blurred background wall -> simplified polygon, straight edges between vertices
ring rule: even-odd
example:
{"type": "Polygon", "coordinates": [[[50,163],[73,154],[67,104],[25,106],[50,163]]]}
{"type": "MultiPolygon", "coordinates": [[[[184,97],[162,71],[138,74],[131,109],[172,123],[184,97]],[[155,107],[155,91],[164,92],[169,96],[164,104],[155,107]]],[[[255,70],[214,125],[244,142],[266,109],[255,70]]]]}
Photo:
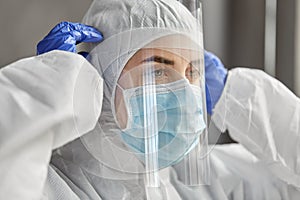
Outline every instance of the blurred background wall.
{"type": "Polygon", "coordinates": [[[217,54],[228,68],[242,66],[261,69],[283,82],[287,87],[300,96],[300,38],[300,2],[297,0],[203,0],[204,10],[204,26],[205,48],[217,54]]]}
{"type": "Polygon", "coordinates": [[[1,28],[0,37],[0,65],[1,67],[16,60],[29,56],[35,55],[36,49],[36,45],[59,21],[68,21],[79,22],[88,8],[92,0],[53,0],[49,1],[45,0],[28,0],[24,1],[20,0],[0,0],[0,30],[1,28]]]}

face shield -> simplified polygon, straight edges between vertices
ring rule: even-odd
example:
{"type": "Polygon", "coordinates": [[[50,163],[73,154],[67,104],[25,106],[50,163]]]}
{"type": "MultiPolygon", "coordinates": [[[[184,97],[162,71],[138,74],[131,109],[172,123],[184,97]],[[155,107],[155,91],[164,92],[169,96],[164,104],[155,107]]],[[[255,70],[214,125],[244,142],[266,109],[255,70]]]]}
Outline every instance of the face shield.
{"type": "MultiPolygon", "coordinates": [[[[89,153],[101,164],[97,173],[106,178],[115,179],[125,179],[142,178],[146,188],[160,188],[160,181],[159,171],[168,167],[173,167],[176,171],[180,180],[186,185],[195,186],[209,183],[209,162],[207,154],[207,122],[205,90],[203,37],[202,32],[201,8],[199,2],[193,2],[195,10],[192,11],[193,15],[180,3],[173,1],[180,15],[184,12],[190,21],[182,23],[178,20],[178,26],[160,25],[161,16],[155,16],[155,11],[151,17],[157,17],[155,25],[135,27],[111,35],[91,50],[88,59],[96,68],[104,79],[104,101],[101,116],[95,131],[80,138],[89,153]]],[[[175,19],[161,19],[166,21],[175,19]]]]}

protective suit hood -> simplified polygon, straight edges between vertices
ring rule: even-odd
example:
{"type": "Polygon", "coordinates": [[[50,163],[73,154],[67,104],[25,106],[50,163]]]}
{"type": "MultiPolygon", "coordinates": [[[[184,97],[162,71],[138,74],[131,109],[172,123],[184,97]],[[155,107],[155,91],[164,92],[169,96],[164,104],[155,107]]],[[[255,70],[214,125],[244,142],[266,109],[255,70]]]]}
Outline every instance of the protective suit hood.
{"type": "MultiPolygon", "coordinates": [[[[59,152],[73,158],[71,159],[95,175],[112,179],[122,179],[127,177],[128,173],[132,175],[144,171],[144,166],[135,156],[126,150],[127,148],[119,134],[113,131],[107,131],[120,129],[117,124],[113,113],[114,107],[114,93],[119,76],[128,61],[139,49],[160,38],[171,35],[181,35],[187,39],[175,44],[169,43],[174,49],[179,48],[200,50],[198,45],[202,45],[202,39],[199,44],[199,34],[201,31],[197,25],[198,21],[193,16],[182,4],[176,1],[172,0],[94,0],[83,19],[83,23],[89,25],[93,26],[102,31],[105,39],[99,44],[92,44],[87,48],[90,52],[88,59],[95,67],[104,79],[103,98],[103,103],[101,115],[99,121],[94,130],[82,137],[80,143],[75,142],[59,152]],[[125,172],[126,175],[122,174],[118,172],[125,172]],[[81,153],[87,150],[89,153],[81,153]],[[99,160],[100,164],[96,164],[99,160]]],[[[154,42],[151,47],[164,47],[166,43],[154,42]]]]}
{"type": "Polygon", "coordinates": [[[179,2],[171,0],[121,0],[123,1],[115,0],[94,0],[83,19],[83,23],[93,26],[101,30],[105,39],[117,34],[130,30],[149,27],[155,27],[178,30],[195,30],[195,25],[194,27],[195,19],[190,12],[179,2]]]}
{"type": "MultiPolygon", "coordinates": [[[[105,40],[99,44],[89,44],[88,51],[96,52],[99,56],[90,58],[91,63],[94,65],[106,81],[109,91],[104,90],[104,94],[110,98],[112,92],[120,73],[127,62],[136,52],[147,44],[157,39],[168,35],[177,34],[185,35],[199,45],[198,40],[201,38],[197,37],[201,32],[198,28],[197,21],[190,12],[179,2],[171,0],[126,0],[122,1],[114,0],[94,0],[83,19],[83,23],[94,27],[102,31],[105,40]]],[[[190,43],[181,42],[177,48],[193,48],[190,43]]]]}

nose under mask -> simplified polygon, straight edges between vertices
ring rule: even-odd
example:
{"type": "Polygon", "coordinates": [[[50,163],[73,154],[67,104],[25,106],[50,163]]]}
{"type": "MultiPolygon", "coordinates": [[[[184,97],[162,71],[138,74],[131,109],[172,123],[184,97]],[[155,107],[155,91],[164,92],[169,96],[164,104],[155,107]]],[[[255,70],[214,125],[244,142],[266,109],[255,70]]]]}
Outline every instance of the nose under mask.
{"type": "Polygon", "coordinates": [[[202,100],[202,96],[200,87],[190,84],[185,78],[177,81],[165,84],[140,86],[128,89],[122,89],[123,96],[128,116],[126,128],[122,130],[122,139],[138,156],[144,162],[145,151],[145,147],[148,143],[147,140],[153,140],[157,141],[155,146],[150,153],[157,153],[159,168],[170,166],[178,162],[194,148],[198,144],[200,135],[206,127],[203,114],[202,100]]]}

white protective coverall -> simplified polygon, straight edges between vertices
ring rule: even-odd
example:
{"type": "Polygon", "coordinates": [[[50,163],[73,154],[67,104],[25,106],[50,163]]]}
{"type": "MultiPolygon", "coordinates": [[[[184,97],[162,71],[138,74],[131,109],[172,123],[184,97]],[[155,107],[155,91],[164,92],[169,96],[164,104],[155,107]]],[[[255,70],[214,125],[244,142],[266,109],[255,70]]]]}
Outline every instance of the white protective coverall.
{"type": "MultiPolygon", "coordinates": [[[[0,125],[0,199],[146,199],[143,179],[123,179],[123,175],[102,166],[85,147],[79,137],[97,133],[100,123],[114,126],[110,106],[107,83],[103,82],[97,71],[82,57],[75,54],[58,51],[54,51],[43,55],[18,61],[2,69],[0,75],[0,100],[1,104],[0,125]],[[104,174],[110,174],[111,179],[105,178],[104,174]]],[[[230,134],[239,144],[215,145],[210,154],[212,176],[210,185],[197,187],[188,187],[179,181],[180,174],[172,166],[159,171],[164,199],[299,199],[300,195],[299,159],[300,154],[298,142],[300,138],[300,100],[281,83],[259,70],[237,68],[229,72],[223,93],[214,110],[212,121],[221,131],[228,130],[230,134]]],[[[103,10],[111,14],[116,6],[108,2],[116,3],[120,0],[109,0],[105,1],[94,1],[86,16],[85,20],[103,10]]],[[[110,15],[102,15],[109,18],[105,22],[99,16],[100,26],[96,27],[104,31],[104,37],[120,28],[120,24],[110,15]]],[[[172,12],[161,12],[171,20],[177,17],[172,5],[175,1],[146,0],[156,4],[158,13],[166,8],[172,12]]],[[[134,0],[127,0],[119,9],[128,9],[125,5],[129,5],[139,13],[134,0]]],[[[110,149],[103,149],[108,156],[123,160],[110,149]]]]}

